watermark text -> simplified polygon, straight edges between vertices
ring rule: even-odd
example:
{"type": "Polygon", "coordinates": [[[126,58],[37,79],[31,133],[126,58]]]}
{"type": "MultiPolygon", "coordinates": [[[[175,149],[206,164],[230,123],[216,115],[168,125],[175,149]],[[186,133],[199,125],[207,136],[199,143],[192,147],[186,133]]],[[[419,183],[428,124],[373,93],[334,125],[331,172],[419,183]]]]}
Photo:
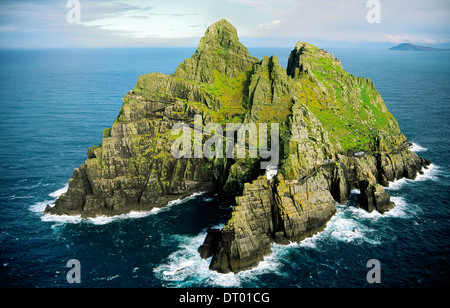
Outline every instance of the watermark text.
{"type": "Polygon", "coordinates": [[[366,267],[367,267],[372,269],[367,272],[366,278],[367,282],[371,284],[375,283],[377,284],[381,283],[381,264],[379,260],[375,259],[370,259],[372,260],[368,260],[366,267]]]}
{"type": "Polygon", "coordinates": [[[73,23],[80,24],[81,22],[81,4],[79,0],[68,0],[66,7],[71,9],[67,12],[66,18],[67,22],[73,24],[73,23]]]}
{"type": "Polygon", "coordinates": [[[66,278],[67,282],[71,284],[76,283],[78,284],[81,283],[81,265],[79,260],[75,259],[71,259],[67,262],[66,267],[71,268],[68,272],[66,276],[66,278]]]}
{"type": "Polygon", "coordinates": [[[368,0],[367,4],[367,8],[370,8],[369,12],[367,13],[366,18],[367,22],[371,24],[377,23],[381,23],[381,4],[379,0],[368,0]]]}
{"type": "Polygon", "coordinates": [[[260,165],[261,169],[266,169],[270,166],[278,166],[279,160],[279,137],[280,135],[278,123],[271,123],[270,128],[270,138],[268,135],[268,123],[256,123],[226,123],[225,130],[225,137],[223,128],[220,124],[214,123],[207,123],[203,129],[203,121],[200,115],[194,116],[193,135],[192,129],[187,123],[177,123],[172,127],[171,134],[176,138],[172,145],[171,150],[173,157],[178,158],[192,158],[192,152],[194,158],[225,158],[246,158],[248,153],[248,158],[255,158],[270,159],[267,161],[261,161],[260,165]],[[210,138],[203,143],[203,136],[210,136],[210,138]],[[267,147],[270,140],[270,149],[267,147]]]}

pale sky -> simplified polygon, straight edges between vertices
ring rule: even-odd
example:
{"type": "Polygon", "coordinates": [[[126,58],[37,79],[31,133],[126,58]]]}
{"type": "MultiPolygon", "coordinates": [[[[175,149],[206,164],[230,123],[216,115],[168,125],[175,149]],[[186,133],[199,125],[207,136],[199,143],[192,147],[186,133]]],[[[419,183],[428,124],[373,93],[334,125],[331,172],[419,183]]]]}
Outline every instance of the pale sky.
{"type": "Polygon", "coordinates": [[[237,28],[240,38],[247,45],[281,47],[291,47],[299,40],[313,42],[338,42],[351,44],[372,43],[390,43],[394,45],[405,42],[425,45],[450,44],[450,0],[377,0],[380,4],[380,23],[369,23],[366,16],[373,7],[367,7],[368,0],[183,0],[116,0],[110,1],[98,0],[0,0],[0,48],[49,48],[72,47],[136,47],[169,46],[196,46],[208,26],[224,17],[237,28]],[[67,17],[73,8],[66,5],[72,2],[78,2],[80,6],[80,23],[69,23],[67,17]]]}

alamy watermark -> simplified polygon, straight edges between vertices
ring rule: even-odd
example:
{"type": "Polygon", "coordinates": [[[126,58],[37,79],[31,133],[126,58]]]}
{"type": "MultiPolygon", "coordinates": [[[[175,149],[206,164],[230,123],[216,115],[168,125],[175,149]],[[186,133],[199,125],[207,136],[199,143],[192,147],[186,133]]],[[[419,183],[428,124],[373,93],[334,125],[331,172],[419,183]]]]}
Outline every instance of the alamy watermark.
{"type": "Polygon", "coordinates": [[[66,278],[67,282],[71,284],[76,283],[78,284],[81,283],[81,265],[79,260],[75,259],[71,259],[67,262],[66,267],[71,268],[68,272],[66,276],[66,278]]]}
{"type": "Polygon", "coordinates": [[[270,166],[278,166],[279,160],[279,123],[272,123],[270,127],[270,138],[269,140],[267,131],[268,127],[267,123],[260,123],[257,125],[254,123],[226,123],[225,130],[226,130],[225,137],[223,128],[220,124],[214,123],[207,123],[203,129],[203,121],[200,115],[194,116],[193,135],[192,134],[192,129],[187,123],[178,123],[173,126],[171,132],[172,136],[178,136],[173,143],[171,149],[172,155],[176,158],[192,158],[192,151],[194,158],[201,158],[205,157],[209,159],[214,158],[246,158],[247,154],[249,158],[255,158],[270,159],[267,161],[261,161],[260,166],[261,169],[266,169],[270,166]],[[203,144],[203,136],[210,136],[203,144]],[[270,140],[270,150],[267,143],[270,140]]]}
{"type": "Polygon", "coordinates": [[[372,24],[375,23],[381,23],[381,4],[379,0],[368,0],[367,4],[367,8],[370,8],[369,12],[367,13],[366,18],[367,22],[372,24]]]}
{"type": "Polygon", "coordinates": [[[67,8],[71,8],[68,12],[66,16],[66,19],[68,23],[73,23],[80,24],[81,22],[81,4],[79,0],[68,0],[66,6],[67,8]]]}
{"type": "Polygon", "coordinates": [[[370,259],[365,266],[372,269],[367,272],[366,278],[367,282],[371,284],[376,283],[378,284],[381,283],[381,264],[379,260],[375,259],[370,259]]]}

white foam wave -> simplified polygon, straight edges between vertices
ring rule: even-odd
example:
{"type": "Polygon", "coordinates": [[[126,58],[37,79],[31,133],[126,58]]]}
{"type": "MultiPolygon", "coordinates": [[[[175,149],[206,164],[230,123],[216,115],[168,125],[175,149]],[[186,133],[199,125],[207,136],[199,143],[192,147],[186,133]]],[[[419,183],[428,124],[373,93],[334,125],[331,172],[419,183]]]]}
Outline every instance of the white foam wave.
{"type": "MultiPolygon", "coordinates": [[[[72,215],[74,216],[66,215],[57,215],[43,214],[40,220],[47,222],[55,222],[60,224],[64,223],[68,223],[75,224],[83,222],[90,223],[96,225],[105,225],[115,221],[123,220],[128,219],[133,219],[146,217],[160,212],[161,208],[155,208],[150,211],[143,212],[135,211],[125,214],[113,216],[101,216],[85,218],[81,218],[81,215],[72,215]]],[[[34,210],[35,212],[42,213],[48,203],[42,202],[43,203],[36,204],[34,210]]]]}
{"type": "Polygon", "coordinates": [[[57,190],[49,194],[49,196],[56,198],[57,198],[64,193],[67,192],[69,186],[68,185],[67,183],[63,188],[57,190]]]}
{"type": "Polygon", "coordinates": [[[319,234],[316,234],[309,238],[304,239],[304,240],[299,243],[292,243],[286,246],[294,246],[298,245],[300,247],[308,248],[313,249],[317,248],[316,241],[317,241],[317,237],[320,236],[320,232],[319,234]]]}
{"type": "MultiPolygon", "coordinates": [[[[409,206],[406,202],[402,197],[395,197],[391,196],[391,201],[395,203],[395,207],[392,209],[382,214],[375,210],[370,213],[363,209],[352,206],[347,207],[342,209],[342,211],[346,212],[349,217],[343,217],[346,219],[354,220],[356,224],[364,224],[364,222],[375,222],[380,219],[388,217],[395,217],[406,218],[410,216],[407,213],[407,209],[409,206]]],[[[368,229],[366,227],[365,234],[372,232],[376,232],[376,230],[368,229]]],[[[365,229],[364,227],[360,228],[359,229],[357,225],[355,231],[358,232],[365,229]]],[[[372,240],[368,239],[369,243],[372,240]]],[[[344,206],[339,205],[343,208],[344,206]]]]}
{"type": "Polygon", "coordinates": [[[409,217],[408,210],[408,205],[405,200],[401,197],[391,197],[391,201],[395,203],[395,207],[389,211],[384,214],[385,217],[396,217],[405,218],[409,217]]]}
{"type": "Polygon", "coordinates": [[[41,217],[41,221],[48,222],[54,222],[58,223],[56,225],[66,224],[70,223],[71,224],[77,224],[83,221],[83,220],[80,215],[73,216],[65,215],[50,215],[46,214],[41,217]]]}
{"type": "Polygon", "coordinates": [[[38,213],[43,213],[47,205],[51,205],[50,206],[54,203],[54,200],[50,200],[52,201],[47,201],[39,202],[30,206],[30,210],[33,212],[38,213]]]}
{"type": "Polygon", "coordinates": [[[332,240],[343,242],[356,244],[367,243],[373,245],[379,245],[383,243],[378,231],[383,225],[385,220],[393,217],[400,218],[407,218],[416,212],[416,208],[408,203],[401,197],[391,197],[391,200],[397,205],[392,209],[384,214],[374,211],[370,213],[362,209],[352,206],[336,204],[337,212],[327,224],[325,229],[319,233],[298,243],[292,243],[284,247],[315,249],[320,249],[320,242],[332,240]]]}
{"type": "Polygon", "coordinates": [[[416,143],[412,143],[411,147],[410,145],[410,150],[414,152],[423,152],[428,150],[428,148],[423,147],[416,143]]]}
{"type": "MultiPolygon", "coordinates": [[[[195,237],[185,236],[177,236],[176,238],[179,242],[179,250],[174,252],[161,264],[154,269],[155,275],[162,280],[168,282],[169,286],[178,286],[189,285],[196,282],[200,282],[210,278],[216,273],[209,270],[209,265],[211,258],[205,260],[201,258],[197,250],[199,246],[203,243],[206,237],[206,229],[195,237]]],[[[225,279],[224,283],[230,282],[229,279],[225,279]]]]}
{"type": "Polygon", "coordinates": [[[365,235],[376,230],[368,229],[364,226],[360,224],[360,223],[353,219],[340,218],[336,220],[332,226],[329,231],[330,235],[333,239],[345,242],[353,242],[358,240],[370,242],[368,237],[365,235]]]}
{"type": "Polygon", "coordinates": [[[92,218],[86,218],[85,221],[96,225],[104,225],[115,221],[127,219],[133,219],[146,217],[150,215],[158,213],[161,209],[159,208],[155,208],[150,211],[142,212],[136,211],[132,211],[129,213],[120,215],[112,216],[99,216],[92,218]]]}
{"type": "Polygon", "coordinates": [[[317,236],[318,241],[324,238],[330,238],[334,240],[350,243],[362,243],[364,242],[375,245],[381,244],[378,239],[374,235],[376,234],[376,230],[371,227],[367,222],[371,222],[381,217],[382,215],[375,211],[370,213],[362,209],[351,206],[336,204],[337,212],[333,218],[329,221],[325,230],[317,236]]]}
{"type": "MultiPolygon", "coordinates": [[[[92,224],[97,225],[105,225],[115,221],[123,220],[128,219],[133,219],[146,217],[150,215],[156,214],[160,209],[155,208],[150,211],[144,212],[133,211],[129,213],[120,215],[112,216],[99,216],[91,218],[81,218],[81,215],[57,215],[43,214],[41,217],[41,221],[48,222],[53,222],[58,224],[56,225],[65,224],[78,224],[83,222],[92,224]]],[[[45,206],[50,203],[41,202],[35,205],[34,211],[40,213],[44,212],[45,206]]]]}
{"type": "MultiPolygon", "coordinates": [[[[177,287],[197,285],[202,285],[224,287],[239,287],[245,281],[251,280],[264,273],[278,273],[277,268],[281,265],[280,256],[284,250],[281,246],[273,244],[272,248],[277,252],[266,257],[255,268],[237,273],[220,274],[209,269],[211,258],[205,260],[201,258],[197,250],[199,246],[203,243],[206,236],[206,229],[196,236],[185,236],[176,238],[180,241],[179,249],[173,253],[162,263],[154,269],[155,275],[160,279],[167,282],[167,286],[172,287],[177,287]]],[[[212,227],[222,229],[224,225],[220,224],[212,227]]]]}
{"type": "Polygon", "coordinates": [[[49,194],[49,196],[53,197],[55,199],[39,202],[35,204],[31,205],[29,209],[33,212],[38,213],[43,213],[47,205],[48,205],[52,206],[55,202],[58,197],[63,193],[65,193],[68,189],[68,184],[67,184],[62,188],[57,190],[49,194]]]}
{"type": "Polygon", "coordinates": [[[31,196],[16,196],[15,194],[13,195],[12,195],[6,198],[14,200],[19,199],[31,199],[35,197],[31,196]]]}
{"type": "Polygon", "coordinates": [[[403,185],[417,181],[435,180],[437,179],[437,175],[439,171],[439,166],[435,165],[436,164],[431,164],[426,168],[422,168],[422,170],[423,174],[418,174],[417,177],[413,180],[405,178],[393,181],[394,182],[389,182],[389,186],[385,189],[390,190],[399,190],[403,185]]]}
{"type": "Polygon", "coordinates": [[[160,279],[167,282],[169,287],[177,287],[197,285],[203,285],[218,287],[240,287],[243,282],[251,280],[260,275],[266,273],[278,273],[277,269],[281,264],[280,251],[284,248],[273,247],[277,252],[265,257],[263,261],[259,263],[257,267],[237,273],[220,274],[220,273],[208,269],[212,258],[202,259],[197,251],[198,247],[202,244],[205,238],[205,231],[194,237],[187,237],[183,244],[180,245],[180,249],[170,255],[166,261],[154,269],[155,275],[160,279]]]}
{"type": "Polygon", "coordinates": [[[384,189],[388,190],[399,190],[402,186],[406,184],[408,180],[405,178],[401,178],[403,179],[396,180],[392,182],[389,182],[389,186],[384,189]]]}
{"type": "Polygon", "coordinates": [[[253,280],[257,277],[264,274],[268,273],[275,274],[282,276],[287,275],[279,270],[287,256],[290,252],[291,246],[283,246],[274,244],[271,246],[272,254],[265,256],[263,261],[262,261],[254,268],[244,271],[235,274],[236,278],[240,285],[244,282],[253,280]]]}
{"type": "Polygon", "coordinates": [[[53,206],[57,197],[68,190],[68,183],[66,186],[50,194],[48,194],[56,199],[40,202],[30,206],[30,210],[37,213],[42,214],[41,220],[47,222],[55,222],[59,224],[68,223],[78,223],[85,222],[97,225],[103,225],[120,220],[141,218],[156,214],[162,211],[169,210],[171,206],[177,205],[193,199],[206,193],[202,192],[195,193],[185,198],[182,198],[170,201],[165,207],[159,208],[154,208],[149,211],[131,211],[130,213],[113,216],[99,216],[91,218],[81,218],[81,215],[70,216],[68,215],[56,215],[44,214],[44,211],[47,205],[53,206]]]}
{"type": "Polygon", "coordinates": [[[440,167],[434,164],[430,164],[427,169],[423,168],[423,170],[422,168],[423,174],[418,174],[415,180],[416,181],[432,180],[436,180],[437,179],[437,175],[439,172],[440,167]]]}

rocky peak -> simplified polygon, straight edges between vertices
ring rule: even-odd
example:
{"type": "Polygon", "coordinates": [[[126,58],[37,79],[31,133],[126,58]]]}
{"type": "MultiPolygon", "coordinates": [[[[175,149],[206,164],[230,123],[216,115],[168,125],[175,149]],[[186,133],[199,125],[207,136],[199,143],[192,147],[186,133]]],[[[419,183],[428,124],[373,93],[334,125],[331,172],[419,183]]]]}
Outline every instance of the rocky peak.
{"type": "Polygon", "coordinates": [[[239,49],[246,48],[239,42],[238,35],[236,28],[226,20],[222,19],[208,27],[203,38],[201,39],[196,53],[199,54],[206,50],[217,50],[218,48],[222,48],[225,50],[232,50],[234,49],[238,51],[239,49]]]}
{"type": "Polygon", "coordinates": [[[184,61],[184,63],[180,64],[175,73],[176,77],[185,78],[197,82],[210,84],[214,83],[214,70],[226,77],[235,77],[250,67],[254,63],[258,62],[258,59],[251,56],[245,46],[240,43],[236,29],[227,20],[222,19],[209,27],[206,31],[204,36],[201,40],[196,51],[192,57],[184,61]]]}
{"type": "Polygon", "coordinates": [[[319,66],[322,66],[324,59],[330,60],[335,64],[341,67],[340,61],[331,54],[308,43],[298,41],[294,49],[291,53],[289,57],[288,63],[287,74],[294,78],[298,77],[302,72],[307,74],[311,72],[311,70],[315,69],[319,66]]]}

